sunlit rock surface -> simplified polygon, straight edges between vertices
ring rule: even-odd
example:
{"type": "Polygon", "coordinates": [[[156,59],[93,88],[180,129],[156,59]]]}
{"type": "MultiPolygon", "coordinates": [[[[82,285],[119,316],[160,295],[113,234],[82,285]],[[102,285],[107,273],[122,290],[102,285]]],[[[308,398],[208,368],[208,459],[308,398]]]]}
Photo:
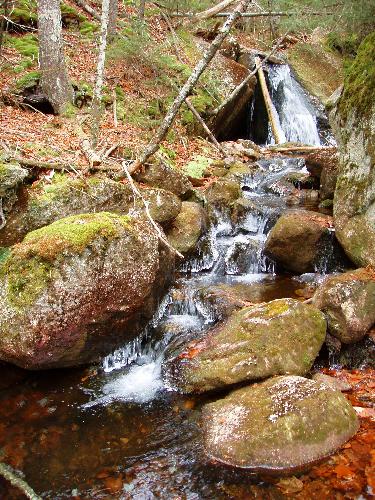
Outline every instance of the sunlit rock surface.
{"type": "Polygon", "coordinates": [[[165,163],[160,162],[147,165],[143,171],[137,173],[136,177],[138,181],[151,186],[156,187],[170,191],[183,199],[185,199],[192,193],[193,187],[187,176],[180,171],[165,164],[165,163]]]}
{"type": "Polygon", "coordinates": [[[21,244],[16,245],[2,258],[0,270],[0,359],[31,369],[73,366],[97,360],[101,355],[109,353],[115,347],[135,337],[156,308],[157,300],[170,281],[175,260],[168,249],[161,248],[156,232],[147,221],[101,212],[102,213],[71,216],[28,234],[21,244]]]}
{"type": "Polygon", "coordinates": [[[202,392],[249,380],[257,380],[275,375],[288,374],[305,375],[311,367],[324,341],[326,330],[326,324],[323,314],[315,308],[292,299],[280,299],[269,302],[244,308],[232,314],[227,321],[211,329],[199,340],[188,344],[183,352],[168,362],[166,368],[166,377],[170,383],[185,392],[202,392]]]}
{"type": "Polygon", "coordinates": [[[225,398],[206,405],[202,413],[202,422],[206,453],[210,459],[230,466],[262,472],[287,472],[301,469],[332,453],[355,434],[359,426],[354,409],[340,391],[333,390],[326,385],[297,376],[286,376],[269,379],[265,382],[246,387],[232,392],[225,398]]]}
{"type": "Polygon", "coordinates": [[[334,336],[344,343],[352,343],[362,339],[375,322],[375,273],[367,269],[358,269],[358,270],[330,277],[318,288],[313,298],[313,304],[325,313],[328,323],[328,331],[334,336]]]}
{"type": "Polygon", "coordinates": [[[203,234],[207,227],[208,221],[208,216],[206,212],[200,204],[193,202],[183,202],[180,212],[173,222],[170,228],[166,233],[169,241],[175,249],[184,254],[188,254],[196,250],[196,246],[201,235],[203,234]]]}
{"type": "Polygon", "coordinates": [[[332,217],[315,212],[299,210],[293,210],[281,216],[269,234],[267,240],[264,253],[287,269],[294,272],[299,273],[313,272],[318,261],[324,250],[324,246],[329,238],[329,232],[333,225],[332,217]]]}
{"type": "MultiPolygon", "coordinates": [[[[55,174],[51,182],[42,181],[30,187],[27,194],[27,199],[8,220],[6,225],[0,233],[0,245],[6,246],[22,240],[26,233],[52,223],[59,219],[72,215],[105,211],[125,215],[131,210],[136,209],[140,211],[144,210],[143,202],[135,196],[130,185],[97,176],[92,176],[86,180],[81,178],[73,177],[67,175],[55,174]]],[[[149,203],[149,210],[155,221],[164,224],[169,224],[178,214],[181,208],[181,201],[176,195],[166,190],[155,188],[141,188],[142,197],[149,203]]]]}

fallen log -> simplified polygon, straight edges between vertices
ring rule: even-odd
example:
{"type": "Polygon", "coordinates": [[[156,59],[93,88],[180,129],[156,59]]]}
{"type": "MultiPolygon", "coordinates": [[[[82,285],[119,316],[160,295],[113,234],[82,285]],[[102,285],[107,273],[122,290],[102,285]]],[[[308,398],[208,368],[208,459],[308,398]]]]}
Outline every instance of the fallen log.
{"type": "MultiPolygon", "coordinates": [[[[86,167],[82,167],[73,165],[69,163],[56,162],[40,161],[21,157],[16,155],[12,156],[7,159],[16,162],[27,168],[34,168],[44,170],[48,170],[67,171],[71,172],[82,171],[87,171],[86,167]]],[[[92,167],[92,171],[122,171],[121,165],[112,164],[110,165],[96,165],[92,167]]]]}
{"type": "Polygon", "coordinates": [[[317,151],[333,151],[338,148],[335,146],[289,146],[291,147],[285,146],[275,146],[270,146],[261,149],[261,153],[273,153],[277,152],[284,153],[301,153],[305,152],[307,153],[317,151]]]}
{"type": "Polygon", "coordinates": [[[235,3],[236,0],[224,0],[215,6],[200,13],[199,13],[195,16],[197,20],[201,20],[208,19],[211,17],[213,17],[219,13],[224,9],[235,3]]]}
{"type": "Polygon", "coordinates": [[[99,21],[101,20],[101,18],[100,14],[83,0],[74,0],[76,4],[88,13],[93,17],[99,21]]]}
{"type": "Polygon", "coordinates": [[[260,58],[256,57],[255,60],[257,66],[259,66],[258,73],[259,77],[259,81],[263,96],[269,120],[274,138],[276,144],[283,142],[282,140],[280,131],[276,120],[274,107],[270,96],[265,77],[263,70],[260,64],[261,63],[260,58]]]}

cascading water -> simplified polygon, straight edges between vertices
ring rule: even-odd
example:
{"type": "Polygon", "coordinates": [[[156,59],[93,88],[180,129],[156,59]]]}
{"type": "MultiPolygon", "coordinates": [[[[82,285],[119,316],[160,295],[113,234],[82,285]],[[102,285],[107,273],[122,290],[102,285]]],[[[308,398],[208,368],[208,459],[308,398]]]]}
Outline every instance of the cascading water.
{"type": "MultiPolygon", "coordinates": [[[[297,142],[310,145],[321,145],[317,124],[317,117],[315,109],[310,102],[306,93],[298,82],[293,78],[289,65],[270,65],[268,75],[270,86],[270,92],[281,131],[284,136],[282,142],[297,142]]],[[[267,143],[274,143],[271,131],[267,143]]]]}

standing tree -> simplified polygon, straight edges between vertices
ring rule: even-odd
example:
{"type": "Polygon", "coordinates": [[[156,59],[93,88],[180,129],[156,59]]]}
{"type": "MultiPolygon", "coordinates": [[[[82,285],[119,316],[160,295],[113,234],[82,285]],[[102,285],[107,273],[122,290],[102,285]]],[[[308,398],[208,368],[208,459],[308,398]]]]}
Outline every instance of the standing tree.
{"type": "Polygon", "coordinates": [[[41,73],[41,85],[43,92],[51,104],[56,114],[62,113],[65,109],[67,105],[73,101],[73,89],[70,83],[65,63],[63,47],[61,15],[59,0],[38,0],[38,25],[39,47],[39,61],[41,73]]]}
{"type": "Polygon", "coordinates": [[[139,5],[139,18],[142,19],[144,18],[145,10],[145,0],[140,0],[139,5]]]}
{"type": "Polygon", "coordinates": [[[118,0],[110,0],[109,5],[108,29],[108,40],[111,41],[114,37],[116,33],[116,25],[118,14],[118,0]]]}

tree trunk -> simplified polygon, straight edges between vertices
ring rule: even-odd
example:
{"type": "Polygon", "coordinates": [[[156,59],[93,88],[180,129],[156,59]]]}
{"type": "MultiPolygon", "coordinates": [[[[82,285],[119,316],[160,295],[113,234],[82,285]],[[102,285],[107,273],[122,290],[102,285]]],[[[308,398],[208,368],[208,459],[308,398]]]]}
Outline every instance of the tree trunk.
{"type": "Polygon", "coordinates": [[[224,9],[233,4],[236,0],[224,0],[215,6],[205,11],[198,14],[197,13],[196,19],[200,20],[207,19],[222,11],[224,9]]]}
{"type": "Polygon", "coordinates": [[[38,0],[38,26],[39,48],[39,61],[41,73],[41,85],[43,92],[51,104],[56,114],[62,113],[65,109],[67,105],[73,101],[73,89],[70,83],[64,58],[61,17],[60,4],[60,0],[38,0]]]}
{"type": "Polygon", "coordinates": [[[118,0],[110,0],[109,7],[108,31],[108,39],[109,41],[113,39],[116,34],[116,26],[118,14],[118,0]]]}
{"type": "Polygon", "coordinates": [[[110,0],[103,0],[102,5],[100,42],[97,66],[97,77],[93,93],[92,112],[92,144],[94,148],[96,148],[99,137],[100,124],[102,112],[102,105],[101,101],[104,78],[105,62],[108,28],[110,5],[110,0]]]}
{"type": "Polygon", "coordinates": [[[225,39],[229,33],[232,26],[240,16],[248,7],[252,0],[243,0],[238,7],[227,20],[222,27],[218,34],[209,47],[200,61],[196,65],[190,76],[175,99],[160,126],[155,136],[150,142],[141,156],[137,159],[129,170],[131,174],[140,168],[159,148],[160,143],[166,136],[175,119],[180,108],[193,89],[202,74],[219,49],[225,39]]]}
{"type": "Polygon", "coordinates": [[[145,0],[140,0],[139,7],[139,18],[142,19],[144,18],[145,10],[145,0]]]}

